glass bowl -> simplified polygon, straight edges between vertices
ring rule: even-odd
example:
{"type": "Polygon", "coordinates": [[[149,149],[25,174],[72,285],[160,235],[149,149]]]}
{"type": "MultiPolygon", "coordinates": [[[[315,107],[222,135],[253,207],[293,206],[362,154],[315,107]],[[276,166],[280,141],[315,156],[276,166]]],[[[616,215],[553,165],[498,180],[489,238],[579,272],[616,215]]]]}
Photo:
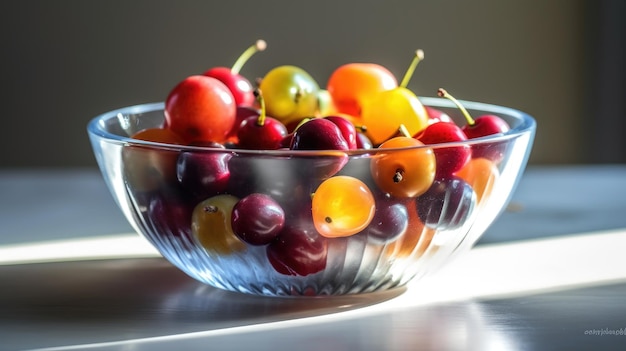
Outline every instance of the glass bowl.
{"type": "MultiPolygon", "coordinates": [[[[339,151],[258,151],[164,144],[138,140],[131,138],[137,131],[164,125],[163,103],[143,104],[107,112],[90,120],[87,129],[97,162],[115,201],[133,228],[153,245],[164,258],[193,278],[218,288],[252,294],[278,296],[310,296],[366,293],[398,287],[431,273],[460,254],[470,249],[506,206],[526,166],[537,125],[531,116],[515,109],[482,103],[461,101],[472,115],[494,114],[506,120],[511,127],[509,132],[460,142],[406,148],[339,151]],[[415,155],[470,147],[474,157],[464,169],[453,176],[435,180],[425,193],[390,195],[375,172],[376,166],[392,159],[410,160],[415,155]],[[233,234],[234,217],[248,225],[271,226],[256,219],[255,211],[278,212],[284,219],[271,236],[245,236],[233,234]],[[215,176],[209,171],[219,169],[222,185],[219,189],[208,186],[189,186],[184,182],[179,169],[182,159],[209,158],[212,166],[196,166],[195,185],[215,176]],[[368,220],[359,222],[361,227],[337,236],[320,235],[325,226],[349,226],[369,208],[368,220]],[[254,193],[256,200],[237,206],[254,193]]],[[[421,97],[423,104],[446,112],[459,126],[465,122],[454,103],[446,99],[421,97]]]]}

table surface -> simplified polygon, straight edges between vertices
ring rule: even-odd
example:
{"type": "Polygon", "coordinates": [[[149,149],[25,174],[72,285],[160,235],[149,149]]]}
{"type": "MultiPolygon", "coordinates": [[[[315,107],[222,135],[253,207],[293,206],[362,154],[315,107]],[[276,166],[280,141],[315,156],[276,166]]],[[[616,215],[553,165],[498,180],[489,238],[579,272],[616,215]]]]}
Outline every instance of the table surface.
{"type": "Polygon", "coordinates": [[[78,259],[36,263],[0,263],[0,350],[64,349],[117,350],[206,350],[467,350],[624,349],[626,345],[626,261],[620,250],[626,246],[626,165],[529,167],[512,198],[511,207],[500,216],[471,251],[430,278],[390,291],[363,295],[322,298],[266,298],[222,291],[196,282],[153,253],[123,218],[96,170],[0,170],[0,254],[60,240],[73,246],[90,239],[127,239],[147,250],[133,257],[78,259]]]}

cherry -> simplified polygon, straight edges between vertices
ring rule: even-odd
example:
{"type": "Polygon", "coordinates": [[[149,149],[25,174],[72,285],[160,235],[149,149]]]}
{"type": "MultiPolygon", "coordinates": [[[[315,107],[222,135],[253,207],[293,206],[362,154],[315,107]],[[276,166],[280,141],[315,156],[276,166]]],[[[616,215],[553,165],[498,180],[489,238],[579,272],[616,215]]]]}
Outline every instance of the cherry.
{"type": "Polygon", "coordinates": [[[267,114],[277,119],[287,126],[291,121],[314,116],[318,109],[318,98],[319,86],[312,76],[301,68],[289,65],[283,65],[271,69],[262,79],[258,88],[263,92],[267,110],[267,114]]]}
{"type": "Polygon", "coordinates": [[[388,140],[379,146],[380,152],[373,157],[371,164],[371,169],[372,175],[376,183],[381,190],[395,197],[414,197],[420,195],[429,189],[434,179],[436,167],[436,163],[434,154],[432,148],[426,148],[422,142],[409,136],[399,136],[388,140]],[[408,148],[405,150],[391,150],[387,152],[383,149],[397,149],[400,148],[408,148]]]}
{"type": "Polygon", "coordinates": [[[226,139],[235,122],[236,112],[236,107],[232,92],[221,82],[214,78],[201,75],[197,75],[188,77],[176,85],[169,94],[165,102],[165,128],[170,129],[189,143],[196,142],[214,142],[223,143],[226,139]]]}
{"type": "Polygon", "coordinates": [[[476,204],[476,194],[470,185],[459,177],[453,177],[435,180],[430,188],[423,194],[417,198],[417,205],[418,215],[425,225],[431,228],[441,230],[448,230],[455,229],[462,226],[470,215],[476,204]]]}
{"type": "Polygon", "coordinates": [[[295,130],[291,139],[290,149],[295,150],[324,150],[325,152],[321,155],[301,156],[298,160],[301,164],[297,167],[301,177],[305,179],[309,178],[324,179],[336,174],[346,163],[348,159],[347,155],[343,151],[348,150],[349,147],[338,126],[329,120],[322,118],[314,118],[303,123],[295,130]]]}
{"type": "MultiPolygon", "coordinates": [[[[135,191],[150,191],[158,188],[165,184],[171,184],[176,182],[176,164],[178,155],[176,152],[163,148],[147,147],[136,144],[131,144],[122,148],[122,161],[124,174],[130,187],[135,191]]],[[[135,139],[159,143],[183,145],[185,140],[169,129],[158,128],[149,128],[136,133],[131,137],[135,139]]]]}
{"type": "Polygon", "coordinates": [[[399,199],[400,203],[404,204],[407,210],[408,216],[408,222],[406,232],[388,245],[385,253],[390,257],[396,258],[399,257],[406,257],[420,255],[426,250],[436,230],[426,227],[419,217],[417,210],[417,203],[414,198],[407,198],[405,199],[399,199]]]}
{"type": "Polygon", "coordinates": [[[358,233],[368,226],[374,216],[375,206],[374,197],[367,185],[357,178],[348,176],[333,176],[323,181],[315,191],[312,198],[312,214],[313,222],[317,231],[322,235],[329,238],[350,236],[358,233]]]}
{"type": "Polygon", "coordinates": [[[156,234],[165,237],[182,237],[191,238],[191,218],[193,206],[188,205],[188,201],[175,196],[169,196],[159,193],[151,197],[148,207],[148,211],[146,217],[153,227],[156,234]]]}
{"type": "Polygon", "coordinates": [[[231,68],[223,67],[215,67],[210,69],[203,73],[203,75],[215,78],[225,84],[231,92],[237,106],[253,106],[255,102],[255,98],[253,94],[253,87],[249,80],[239,74],[240,71],[243,66],[249,59],[253,55],[257,52],[264,51],[266,47],[266,42],[262,40],[257,40],[254,44],[246,49],[236,61],[231,68]]]}
{"type": "Polygon", "coordinates": [[[330,120],[322,118],[314,118],[300,125],[294,132],[290,148],[294,150],[348,150],[349,146],[342,133],[341,129],[334,123],[330,120]]]}
{"type": "MultiPolygon", "coordinates": [[[[434,152],[436,160],[436,172],[435,177],[440,178],[448,176],[461,169],[471,158],[471,149],[468,144],[450,147],[442,147],[438,146],[434,148],[434,152]]],[[[467,140],[467,138],[459,126],[453,123],[438,122],[429,125],[421,132],[414,137],[427,145],[451,142],[461,142],[467,140]]]]}
{"type": "Polygon", "coordinates": [[[249,117],[258,116],[262,113],[259,108],[250,106],[243,106],[239,105],[236,109],[236,115],[234,124],[227,137],[227,141],[233,144],[237,144],[238,142],[237,134],[241,125],[245,119],[249,117]]]}
{"type": "Polygon", "coordinates": [[[284,275],[305,276],[323,271],[326,267],[328,248],[328,244],[327,239],[318,234],[313,226],[302,223],[299,225],[286,225],[281,232],[270,244],[266,246],[266,252],[269,261],[276,271],[284,275]]]}
{"type": "Polygon", "coordinates": [[[362,107],[365,102],[370,100],[380,92],[395,88],[398,84],[394,75],[386,68],[378,64],[370,63],[349,63],[336,68],[330,75],[327,85],[327,89],[338,112],[348,114],[356,117],[361,116],[362,107]]]}
{"type": "Polygon", "coordinates": [[[231,217],[231,223],[233,231],[242,241],[252,245],[265,245],[270,243],[278,234],[283,228],[285,221],[285,214],[281,206],[268,195],[259,193],[253,193],[239,200],[234,206],[231,217]]]}
{"type": "Polygon", "coordinates": [[[177,178],[182,187],[192,194],[198,199],[202,200],[226,191],[228,185],[230,174],[228,167],[228,162],[233,154],[217,149],[204,152],[198,151],[185,151],[180,154],[177,161],[177,178]]]}
{"type": "Polygon", "coordinates": [[[414,135],[423,129],[428,125],[428,116],[424,107],[418,98],[413,92],[406,88],[418,63],[423,59],[423,50],[417,50],[409,67],[406,72],[401,84],[396,88],[380,92],[370,100],[363,104],[362,117],[362,122],[367,127],[366,134],[376,146],[377,145],[394,136],[400,125],[404,125],[410,135],[414,135]]]}
{"type": "MultiPolygon", "coordinates": [[[[438,95],[446,98],[452,101],[460,110],[468,122],[462,129],[468,139],[473,139],[493,135],[506,133],[510,128],[507,122],[498,116],[494,115],[483,115],[475,119],[471,117],[469,113],[460,102],[451,95],[445,89],[439,88],[438,95]]],[[[490,143],[488,144],[475,144],[472,148],[474,157],[484,157],[499,163],[503,159],[506,146],[504,143],[490,143]]]]}
{"type": "Polygon", "coordinates": [[[397,239],[407,231],[409,224],[409,214],[407,208],[404,203],[387,197],[380,197],[376,199],[376,210],[373,218],[366,230],[369,239],[377,243],[385,243],[393,241],[397,239]]]}
{"type": "Polygon", "coordinates": [[[217,254],[231,254],[236,252],[245,250],[245,244],[239,240],[237,236],[233,233],[231,222],[232,211],[239,199],[231,195],[223,194],[212,197],[201,202],[195,206],[191,218],[191,226],[193,234],[208,253],[217,254]]]}
{"type": "Polygon", "coordinates": [[[357,131],[354,125],[347,119],[341,116],[331,115],[323,118],[329,120],[332,122],[339,128],[342,135],[346,141],[349,149],[357,149],[357,131]]]}
{"type": "Polygon", "coordinates": [[[455,173],[455,175],[464,180],[473,188],[477,196],[477,203],[480,204],[491,195],[491,193],[496,182],[499,177],[499,171],[495,163],[488,159],[480,157],[471,159],[462,169],[455,173]]]}
{"type": "Polygon", "coordinates": [[[279,121],[266,115],[266,110],[264,100],[260,91],[257,88],[255,95],[260,106],[260,115],[247,117],[241,124],[238,129],[237,136],[239,148],[261,150],[271,150],[280,148],[283,140],[287,133],[286,127],[279,121]]]}
{"type": "Polygon", "coordinates": [[[363,132],[357,131],[356,139],[357,149],[371,149],[373,148],[373,144],[372,142],[363,132]]]}

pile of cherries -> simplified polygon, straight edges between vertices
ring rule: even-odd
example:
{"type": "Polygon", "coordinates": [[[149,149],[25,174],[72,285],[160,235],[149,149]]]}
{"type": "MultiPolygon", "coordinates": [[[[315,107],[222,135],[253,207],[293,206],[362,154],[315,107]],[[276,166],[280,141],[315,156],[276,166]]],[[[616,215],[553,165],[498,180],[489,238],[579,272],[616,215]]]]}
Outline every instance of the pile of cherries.
{"type": "Polygon", "coordinates": [[[506,132],[510,127],[499,116],[487,115],[473,119],[459,102],[442,89],[437,93],[455,102],[468,122],[460,128],[442,111],[424,106],[413,92],[406,88],[417,65],[423,58],[423,52],[418,50],[400,84],[386,67],[371,63],[347,63],[333,71],[324,90],[304,69],[289,65],[275,67],[253,83],[239,73],[245,62],[254,54],[265,49],[265,41],[259,40],[242,54],[232,67],[216,67],[184,79],[171,90],[165,102],[165,121],[162,126],[143,130],[132,136],[136,139],[178,145],[198,146],[182,150],[149,148],[136,144],[124,147],[123,154],[127,184],[146,213],[146,219],[156,232],[174,236],[187,236],[198,241],[209,255],[223,256],[246,250],[250,246],[264,246],[269,262],[277,272],[290,275],[308,275],[325,269],[329,246],[339,243],[343,238],[359,235],[374,244],[400,242],[413,246],[395,251],[411,252],[424,231],[452,230],[460,227],[476,207],[489,196],[505,151],[505,145],[454,143],[506,132]],[[241,150],[292,150],[284,153],[246,152],[241,150]]]}

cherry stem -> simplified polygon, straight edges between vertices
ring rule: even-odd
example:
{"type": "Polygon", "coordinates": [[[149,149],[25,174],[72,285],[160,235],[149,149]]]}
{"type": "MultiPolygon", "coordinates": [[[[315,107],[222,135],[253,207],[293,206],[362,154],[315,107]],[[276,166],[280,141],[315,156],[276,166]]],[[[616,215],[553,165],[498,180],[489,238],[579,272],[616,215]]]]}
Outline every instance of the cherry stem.
{"type": "Polygon", "coordinates": [[[439,87],[438,92],[438,96],[441,97],[446,98],[452,101],[460,110],[466,119],[468,124],[468,125],[473,126],[475,123],[474,119],[473,119],[469,113],[460,102],[451,95],[444,89],[439,87]]]}
{"type": "Polygon", "coordinates": [[[254,95],[256,99],[260,106],[260,114],[258,118],[257,119],[256,124],[259,126],[264,126],[265,121],[266,117],[266,109],[264,100],[261,93],[260,88],[259,90],[258,88],[254,90],[254,95]]]}
{"type": "Polygon", "coordinates": [[[424,54],[423,50],[420,49],[416,50],[415,55],[401,82],[400,87],[405,88],[407,87],[410,80],[413,75],[418,63],[424,59],[424,54]]]}
{"type": "Polygon", "coordinates": [[[243,66],[249,59],[252,56],[257,52],[264,51],[267,46],[266,42],[263,40],[257,40],[254,44],[247,48],[236,61],[231,68],[231,72],[234,74],[238,74],[243,66]]]}

